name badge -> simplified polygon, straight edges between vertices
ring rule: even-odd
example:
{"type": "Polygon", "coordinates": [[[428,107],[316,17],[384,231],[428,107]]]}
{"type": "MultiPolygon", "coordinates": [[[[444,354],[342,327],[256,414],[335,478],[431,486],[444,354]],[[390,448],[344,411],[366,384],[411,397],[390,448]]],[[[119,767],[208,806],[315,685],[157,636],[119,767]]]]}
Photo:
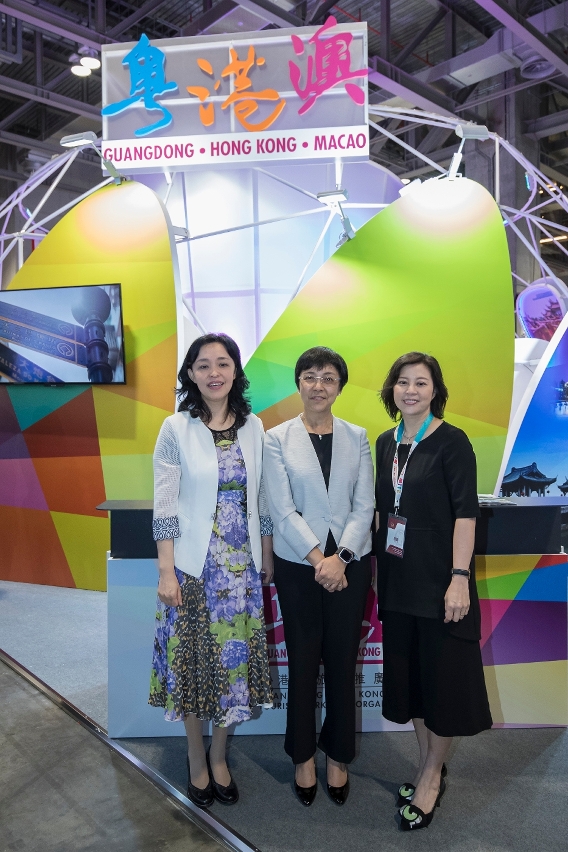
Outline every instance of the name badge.
{"type": "Polygon", "coordinates": [[[402,558],[404,553],[404,548],[405,530],[407,519],[399,515],[388,514],[387,537],[385,551],[397,557],[402,558]]]}

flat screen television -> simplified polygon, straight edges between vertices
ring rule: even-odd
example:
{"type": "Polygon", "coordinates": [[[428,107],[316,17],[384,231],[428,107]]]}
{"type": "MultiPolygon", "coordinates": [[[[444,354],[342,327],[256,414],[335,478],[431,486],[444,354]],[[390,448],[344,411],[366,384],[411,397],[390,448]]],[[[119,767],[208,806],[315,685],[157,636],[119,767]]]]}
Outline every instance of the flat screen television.
{"type": "Polygon", "coordinates": [[[100,384],[125,383],[124,345],[121,292],[120,284],[94,285],[0,291],[0,383],[21,384],[32,383],[54,385],[70,383],[100,384]]]}

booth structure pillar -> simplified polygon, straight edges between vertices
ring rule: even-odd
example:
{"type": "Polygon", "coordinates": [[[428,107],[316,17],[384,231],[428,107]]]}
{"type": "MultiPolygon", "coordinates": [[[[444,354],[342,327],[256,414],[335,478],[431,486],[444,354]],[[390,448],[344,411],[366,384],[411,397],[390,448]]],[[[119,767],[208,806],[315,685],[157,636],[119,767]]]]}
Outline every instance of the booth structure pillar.
{"type": "MultiPolygon", "coordinates": [[[[499,188],[495,184],[495,145],[494,140],[467,142],[465,162],[467,177],[480,183],[491,192],[500,204],[521,209],[530,196],[523,167],[503,151],[500,156],[500,173],[499,188]]],[[[511,143],[531,162],[539,162],[539,142],[531,139],[524,134],[525,123],[539,116],[539,101],[530,88],[487,103],[487,112],[478,119],[480,123],[485,122],[489,128],[511,143]]],[[[510,253],[512,272],[528,283],[541,276],[540,266],[536,258],[510,228],[506,230],[510,253]]],[[[522,218],[516,224],[528,240],[533,242],[522,218]]],[[[515,71],[506,73],[513,78],[507,81],[508,86],[516,85],[515,71]]],[[[516,278],[514,283],[515,295],[523,285],[516,278]]],[[[539,247],[537,238],[535,249],[539,247]]]]}

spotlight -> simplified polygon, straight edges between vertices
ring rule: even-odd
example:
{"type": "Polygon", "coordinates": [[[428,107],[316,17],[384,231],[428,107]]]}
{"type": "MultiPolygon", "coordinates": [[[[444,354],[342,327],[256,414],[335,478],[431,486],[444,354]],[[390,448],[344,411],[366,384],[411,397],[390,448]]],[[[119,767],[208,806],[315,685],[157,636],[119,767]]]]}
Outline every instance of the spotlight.
{"type": "Polygon", "coordinates": [[[117,170],[112,162],[104,158],[100,150],[96,145],[97,137],[93,131],[86,131],[86,132],[64,136],[60,141],[61,147],[71,148],[91,145],[100,158],[105,168],[114,180],[115,184],[120,185],[124,179],[122,175],[117,170]]]}
{"type": "Polygon", "coordinates": [[[338,204],[347,201],[349,196],[346,189],[341,188],[331,191],[321,192],[316,195],[319,201],[331,207],[336,203],[338,204]]]}
{"type": "Polygon", "coordinates": [[[92,131],[86,131],[86,132],[65,136],[60,141],[60,146],[69,148],[80,147],[81,145],[94,144],[97,140],[96,134],[92,131]]]}
{"type": "Polygon", "coordinates": [[[81,65],[90,70],[96,70],[100,68],[101,64],[100,60],[96,57],[92,56],[83,56],[80,61],[81,65]]]}
{"type": "Polygon", "coordinates": [[[472,123],[463,124],[458,124],[455,128],[455,132],[458,137],[464,140],[468,139],[483,140],[491,138],[491,135],[487,127],[483,125],[479,125],[472,123]]]}
{"type": "Polygon", "coordinates": [[[335,190],[317,193],[317,199],[335,213],[339,216],[344,229],[340,236],[336,247],[340,247],[343,243],[354,238],[355,231],[348,218],[341,207],[341,203],[347,201],[349,196],[346,189],[337,186],[335,190]]]}
{"type": "Polygon", "coordinates": [[[80,64],[78,65],[74,65],[71,67],[71,71],[75,76],[82,77],[86,77],[91,75],[91,69],[80,64]]]}

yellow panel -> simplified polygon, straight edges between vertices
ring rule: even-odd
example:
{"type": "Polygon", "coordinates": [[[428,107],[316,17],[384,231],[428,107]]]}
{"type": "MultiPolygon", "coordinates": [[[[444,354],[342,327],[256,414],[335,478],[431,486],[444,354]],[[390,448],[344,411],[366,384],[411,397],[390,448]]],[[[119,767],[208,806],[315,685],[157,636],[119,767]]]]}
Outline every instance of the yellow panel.
{"type": "Polygon", "coordinates": [[[157,434],[164,420],[172,411],[164,410],[117,394],[94,386],[93,393],[101,456],[133,454],[140,455],[153,453],[157,434]]]}
{"type": "Polygon", "coordinates": [[[475,563],[476,569],[476,579],[480,581],[511,574],[515,574],[530,571],[535,568],[541,557],[540,555],[517,555],[477,555],[475,563]]]}
{"type": "Polygon", "coordinates": [[[129,455],[107,455],[102,457],[102,464],[107,500],[153,500],[153,468],[152,464],[153,458],[151,454],[141,455],[127,454],[129,455]]]}
{"type": "Polygon", "coordinates": [[[139,356],[126,366],[128,385],[107,385],[104,390],[133,399],[173,413],[175,409],[175,402],[176,398],[174,390],[177,383],[176,366],[177,344],[177,335],[172,335],[139,356]],[[159,382],[155,379],[160,376],[159,382]]]}
{"type": "Polygon", "coordinates": [[[567,660],[553,661],[492,666],[485,667],[485,676],[493,719],[496,724],[541,725],[568,725],[568,681],[567,677],[568,665],[567,660]]]}
{"type": "Polygon", "coordinates": [[[110,545],[110,523],[107,517],[96,518],[91,516],[51,512],[52,518],[75,583],[78,588],[102,591],[106,591],[106,553],[110,545]]]}

